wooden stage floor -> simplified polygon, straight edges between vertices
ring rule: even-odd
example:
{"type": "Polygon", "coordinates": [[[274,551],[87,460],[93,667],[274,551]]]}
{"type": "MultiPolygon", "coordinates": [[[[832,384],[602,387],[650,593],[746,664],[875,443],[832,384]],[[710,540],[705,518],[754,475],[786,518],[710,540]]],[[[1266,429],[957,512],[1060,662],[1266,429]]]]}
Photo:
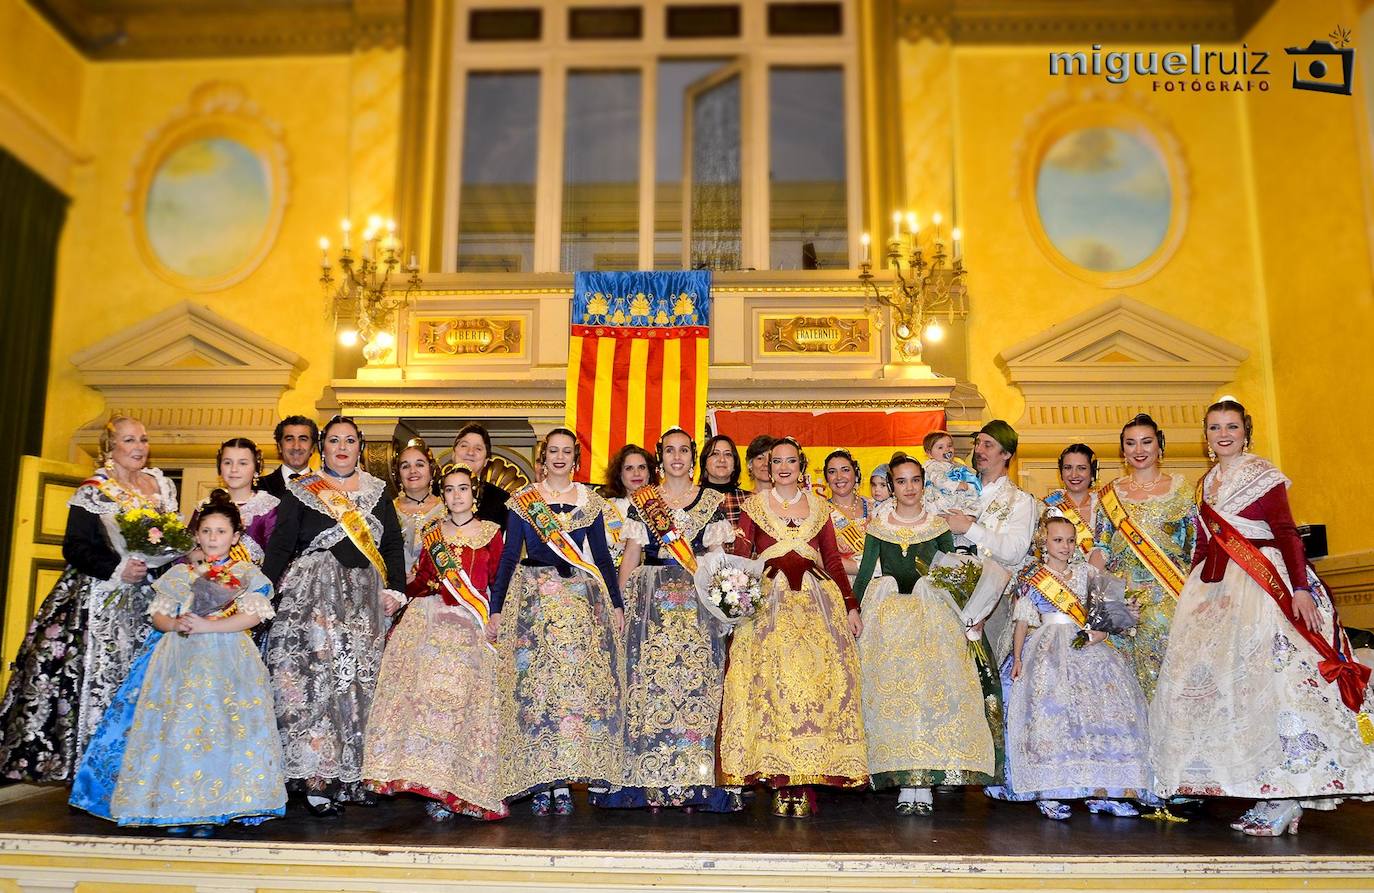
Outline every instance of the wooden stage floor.
{"type": "Polygon", "coordinates": [[[19,879],[14,870],[51,867],[32,863],[38,854],[75,878],[88,867],[110,884],[144,877],[139,889],[156,890],[179,870],[189,877],[211,865],[242,882],[194,880],[192,889],[422,889],[426,883],[474,884],[473,889],[1012,889],[1168,888],[1271,889],[1293,883],[1309,890],[1374,887],[1374,803],[1349,803],[1336,812],[1307,812],[1299,836],[1248,838],[1226,824],[1247,805],[1240,801],[1212,801],[1186,825],[1090,815],[1078,806],[1068,823],[1045,820],[1032,804],[993,803],[977,791],[938,791],[935,816],[896,816],[894,793],[821,791],[821,814],[805,820],[772,817],[762,793],[745,813],[728,815],[602,811],[587,807],[581,791],[574,816],[535,818],[523,803],[503,822],[481,823],[462,818],[439,825],[426,819],[420,800],[404,796],[372,808],[350,807],[341,819],[316,819],[294,805],[285,818],[254,828],[226,828],[210,841],[194,841],[111,825],[67,808],[64,790],[8,789],[0,793],[22,797],[0,805],[0,878],[19,879]],[[272,877],[283,870],[293,879],[289,886],[272,877]],[[261,879],[249,879],[253,868],[267,872],[261,879]]]}

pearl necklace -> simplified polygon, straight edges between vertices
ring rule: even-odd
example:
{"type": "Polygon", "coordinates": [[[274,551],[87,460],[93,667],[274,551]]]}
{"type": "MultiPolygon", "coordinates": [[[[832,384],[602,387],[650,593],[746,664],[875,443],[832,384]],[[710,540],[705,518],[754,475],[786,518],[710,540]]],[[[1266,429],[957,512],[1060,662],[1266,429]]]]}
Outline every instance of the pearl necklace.
{"type": "Polygon", "coordinates": [[[775,500],[786,509],[800,502],[804,495],[804,491],[798,489],[795,495],[791,498],[785,499],[777,495],[777,489],[770,488],[769,493],[770,497],[775,500]]]}
{"type": "Polygon", "coordinates": [[[558,502],[563,495],[575,492],[577,486],[575,482],[571,482],[567,488],[555,491],[546,482],[542,482],[536,486],[546,495],[548,502],[558,502]]]}

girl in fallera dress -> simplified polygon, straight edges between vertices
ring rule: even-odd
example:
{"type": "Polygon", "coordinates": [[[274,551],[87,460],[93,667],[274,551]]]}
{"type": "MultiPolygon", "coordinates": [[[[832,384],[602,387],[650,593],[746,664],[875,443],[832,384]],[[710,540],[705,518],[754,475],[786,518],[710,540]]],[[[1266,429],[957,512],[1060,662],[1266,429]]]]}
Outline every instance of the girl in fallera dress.
{"type": "Polygon", "coordinates": [[[451,466],[440,481],[446,514],[419,532],[419,556],[406,591],[410,602],[387,643],[365,734],[364,776],[375,791],[386,794],[408,792],[430,798],[426,812],[437,821],[451,819],[456,813],[490,821],[509,814],[498,789],[501,766],[497,695],[500,670],[495,649],[485,640],[489,614],[488,585],[499,563],[504,541],[497,523],[474,517],[474,474],[465,466],[451,466]]]}
{"type": "Polygon", "coordinates": [[[1202,531],[1193,567],[1179,600],[1150,715],[1151,759],[1158,794],[1256,799],[1257,803],[1231,825],[1248,835],[1267,836],[1296,833],[1304,808],[1333,809],[1345,798],[1374,795],[1374,728],[1368,727],[1369,669],[1354,661],[1328,591],[1307,562],[1287,500],[1288,479],[1270,462],[1249,452],[1253,423],[1241,403],[1226,398],[1210,406],[1203,420],[1208,449],[1216,461],[1200,482],[1202,531]]]}
{"type": "Polygon", "coordinates": [[[242,532],[242,521],[229,493],[217,489],[199,511],[194,538],[203,561],[175,565],[154,584],[155,596],[148,610],[155,628],[102,721],[74,781],[70,804],[122,825],[164,827],[170,832],[209,836],[213,826],[234,822],[255,824],[284,814],[286,797],[281,748],[273,712],[273,696],[267,670],[247,630],[272,616],[270,583],[254,563],[233,557],[242,532]]]}
{"type": "MultiPolygon", "coordinates": [[[[16,657],[0,713],[0,776],[8,780],[34,782],[70,782],[86,745],[152,628],[147,621],[147,607],[152,598],[151,559],[133,554],[120,531],[118,517],[139,509],[175,513],[178,505],[175,486],[159,469],[147,467],[150,443],[144,426],[134,418],[117,416],[108,421],[100,437],[100,466],[71,496],[62,550],[67,567],[37,611],[16,657]]],[[[170,562],[173,554],[158,558],[170,562]]]]}
{"type": "Polygon", "coordinates": [[[1132,657],[1146,701],[1151,700],[1169,636],[1173,614],[1193,551],[1196,534],[1197,512],[1193,488],[1181,474],[1166,473],[1161,467],[1165,446],[1164,433],[1149,415],[1141,413],[1126,424],[1120,433],[1120,450],[1128,472],[1100,489],[1094,532],[1095,551],[1089,560],[1096,566],[1126,580],[1127,598],[1139,606],[1139,620],[1133,638],[1114,637],[1116,644],[1132,657]]]}
{"type": "Polygon", "coordinates": [[[569,814],[574,810],[568,782],[581,781],[598,787],[619,784],[624,775],[622,606],[616,571],[606,540],[606,501],[588,486],[571,481],[581,455],[575,433],[556,427],[542,442],[536,459],[544,471],[543,479],[516,492],[508,503],[509,517],[501,563],[492,585],[487,640],[497,644],[500,658],[499,695],[503,766],[501,794],[514,799],[532,793],[531,809],[536,815],[569,814]]]}
{"type": "Polygon", "coordinates": [[[862,630],[858,605],[852,595],[825,500],[800,487],[807,463],[798,443],[789,437],[772,444],[768,474],[772,487],[745,500],[734,550],[739,556],[760,560],[764,569],[763,602],[754,615],[735,628],[730,646],[719,747],[721,772],[725,784],[744,785],[761,782],[774,789],[773,813],[804,818],[817,810],[812,784],[855,787],[868,783],[857,639],[862,630]]]}
{"type": "Polygon", "coordinates": [[[1073,522],[1057,515],[1042,520],[1043,556],[1024,565],[1012,585],[1014,631],[1012,653],[1003,674],[1007,690],[1007,786],[987,792],[1000,799],[1033,800],[1048,819],[1065,820],[1071,815],[1070,799],[1086,799],[1089,810],[1128,818],[1140,815],[1128,798],[1158,803],[1149,792],[1148,745],[1146,703],[1132,665],[1106,640],[1108,633],[1122,633],[1134,625],[1134,616],[1121,599],[1121,583],[1088,563],[1078,546],[1073,522]]]}
{"type": "Polygon", "coordinates": [[[1077,546],[1083,555],[1091,557],[1094,547],[1094,526],[1100,501],[1095,488],[1098,471],[1098,463],[1093,450],[1085,444],[1076,443],[1064,448],[1058,459],[1058,471],[1063,486],[1050,492],[1042,501],[1048,514],[1067,518],[1074,526],[1077,546]]]}
{"type": "Polygon", "coordinates": [[[823,466],[824,476],[831,493],[831,520],[835,528],[837,544],[841,550],[843,566],[851,584],[858,571],[859,562],[864,549],[864,534],[872,512],[872,502],[858,493],[860,470],[859,464],[848,451],[843,449],[833,451],[827,456],[823,466]]]}
{"type": "MultiPolygon", "coordinates": [[[[248,438],[236,437],[226,441],[218,448],[216,462],[223,488],[238,508],[243,530],[234,549],[236,559],[250,561],[260,567],[265,555],[265,547],[276,524],[278,498],[256,487],[263,467],[263,457],[255,442],[248,438]]],[[[208,498],[197,507],[190,524],[193,529],[200,512],[208,503],[208,498]]],[[[193,552],[191,558],[202,557],[193,552]]],[[[255,634],[262,627],[254,627],[255,634]]]]}
{"type": "Polygon", "coordinates": [[[695,577],[698,558],[734,542],[733,529],[724,516],[722,493],[692,483],[697,447],[687,432],[675,427],[664,434],[655,448],[664,483],[636,490],[624,529],[625,554],[620,567],[621,590],[626,603],[625,786],[593,797],[594,804],[607,807],[678,807],[718,812],[735,811],[742,807],[739,791],[715,786],[716,734],[720,713],[725,657],[725,630],[700,604],[695,577]]]}
{"type": "Polygon", "coordinates": [[[869,524],[855,591],[860,597],[865,619],[859,643],[868,767],[874,789],[900,787],[896,811],[904,815],[932,813],[932,785],[984,785],[993,781],[997,767],[996,746],[1001,733],[1000,710],[989,711],[958,607],[945,591],[925,578],[937,554],[954,551],[954,539],[942,517],[924,509],[922,467],[914,458],[898,452],[888,464],[894,495],[892,502],[879,510],[869,524]]]}
{"type": "Polygon", "coordinates": [[[404,563],[408,577],[412,574],[421,551],[420,532],[432,522],[443,517],[446,511],[444,501],[434,493],[434,482],[438,469],[431,450],[422,438],[415,437],[410,439],[392,461],[392,477],[398,493],[394,503],[404,538],[404,563]]]}

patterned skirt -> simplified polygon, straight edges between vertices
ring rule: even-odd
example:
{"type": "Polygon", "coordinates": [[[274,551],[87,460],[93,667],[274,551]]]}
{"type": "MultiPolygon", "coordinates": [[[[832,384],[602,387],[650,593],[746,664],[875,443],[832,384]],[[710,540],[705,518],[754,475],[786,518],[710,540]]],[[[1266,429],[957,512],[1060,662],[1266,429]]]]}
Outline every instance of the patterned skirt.
{"type": "Polygon", "coordinates": [[[0,711],[0,776],[8,780],[31,782],[70,782],[86,746],[152,628],[145,614],[153,593],[150,585],[124,586],[111,592],[97,586],[101,583],[68,567],[40,606],[11,668],[11,675],[0,711]]]}
{"type": "Polygon", "coordinates": [[[498,660],[476,620],[461,608],[447,606],[437,595],[414,600],[388,639],[365,735],[364,776],[372,789],[385,794],[408,792],[431,798],[457,813],[485,818],[503,817],[508,811],[498,791],[501,764],[499,714],[497,703],[498,660]]]}
{"type": "Polygon", "coordinates": [[[327,551],[307,554],[296,559],[281,580],[278,605],[266,645],[266,662],[272,676],[276,716],[284,757],[284,771],[290,788],[342,800],[359,800],[367,794],[363,779],[364,733],[380,668],[387,620],[381,602],[382,579],[373,567],[346,568],[327,551]]]}
{"type": "Polygon", "coordinates": [[[759,780],[776,787],[809,784],[857,786],[868,782],[866,743],[861,708],[860,671],[857,645],[845,625],[847,615],[841,594],[835,583],[809,575],[801,590],[791,590],[782,574],[776,574],[759,614],[735,628],[725,683],[720,750],[722,774],[727,784],[749,784],[759,780]]]}
{"type": "Polygon", "coordinates": [[[498,645],[502,670],[499,678],[503,761],[501,793],[512,798],[562,782],[581,781],[603,785],[618,784],[624,776],[623,681],[621,646],[611,627],[609,600],[600,586],[582,573],[563,579],[554,568],[523,566],[517,568],[507,595],[498,645]]]}
{"type": "Polygon", "coordinates": [[[909,595],[899,592],[893,577],[879,577],[869,586],[864,599],[864,631],[858,642],[862,667],[863,713],[868,746],[868,766],[874,788],[897,786],[980,785],[991,783],[996,772],[996,749],[973,646],[966,637],[960,616],[952,601],[929,583],[920,580],[909,595]]]}
{"type": "Polygon", "coordinates": [[[692,576],[675,563],[637,568],[624,589],[626,611],[625,788],[593,796],[593,802],[604,807],[690,806],[711,811],[732,811],[740,807],[738,794],[715,786],[715,744],[722,697],[725,656],[724,629],[701,608],[692,576]]]}

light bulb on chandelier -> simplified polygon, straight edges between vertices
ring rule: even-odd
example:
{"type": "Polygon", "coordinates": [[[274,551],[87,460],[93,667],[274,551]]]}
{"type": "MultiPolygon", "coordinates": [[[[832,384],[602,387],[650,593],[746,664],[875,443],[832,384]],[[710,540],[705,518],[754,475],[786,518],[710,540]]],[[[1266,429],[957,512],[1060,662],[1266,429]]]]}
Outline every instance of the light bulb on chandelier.
{"type": "Polygon", "coordinates": [[[346,329],[339,333],[340,344],[345,347],[351,348],[356,346],[359,341],[359,336],[356,330],[352,329],[346,329]]]}
{"type": "Polygon", "coordinates": [[[933,344],[941,342],[945,335],[945,329],[938,320],[931,320],[926,326],[923,333],[923,340],[928,343],[933,344]]]}

